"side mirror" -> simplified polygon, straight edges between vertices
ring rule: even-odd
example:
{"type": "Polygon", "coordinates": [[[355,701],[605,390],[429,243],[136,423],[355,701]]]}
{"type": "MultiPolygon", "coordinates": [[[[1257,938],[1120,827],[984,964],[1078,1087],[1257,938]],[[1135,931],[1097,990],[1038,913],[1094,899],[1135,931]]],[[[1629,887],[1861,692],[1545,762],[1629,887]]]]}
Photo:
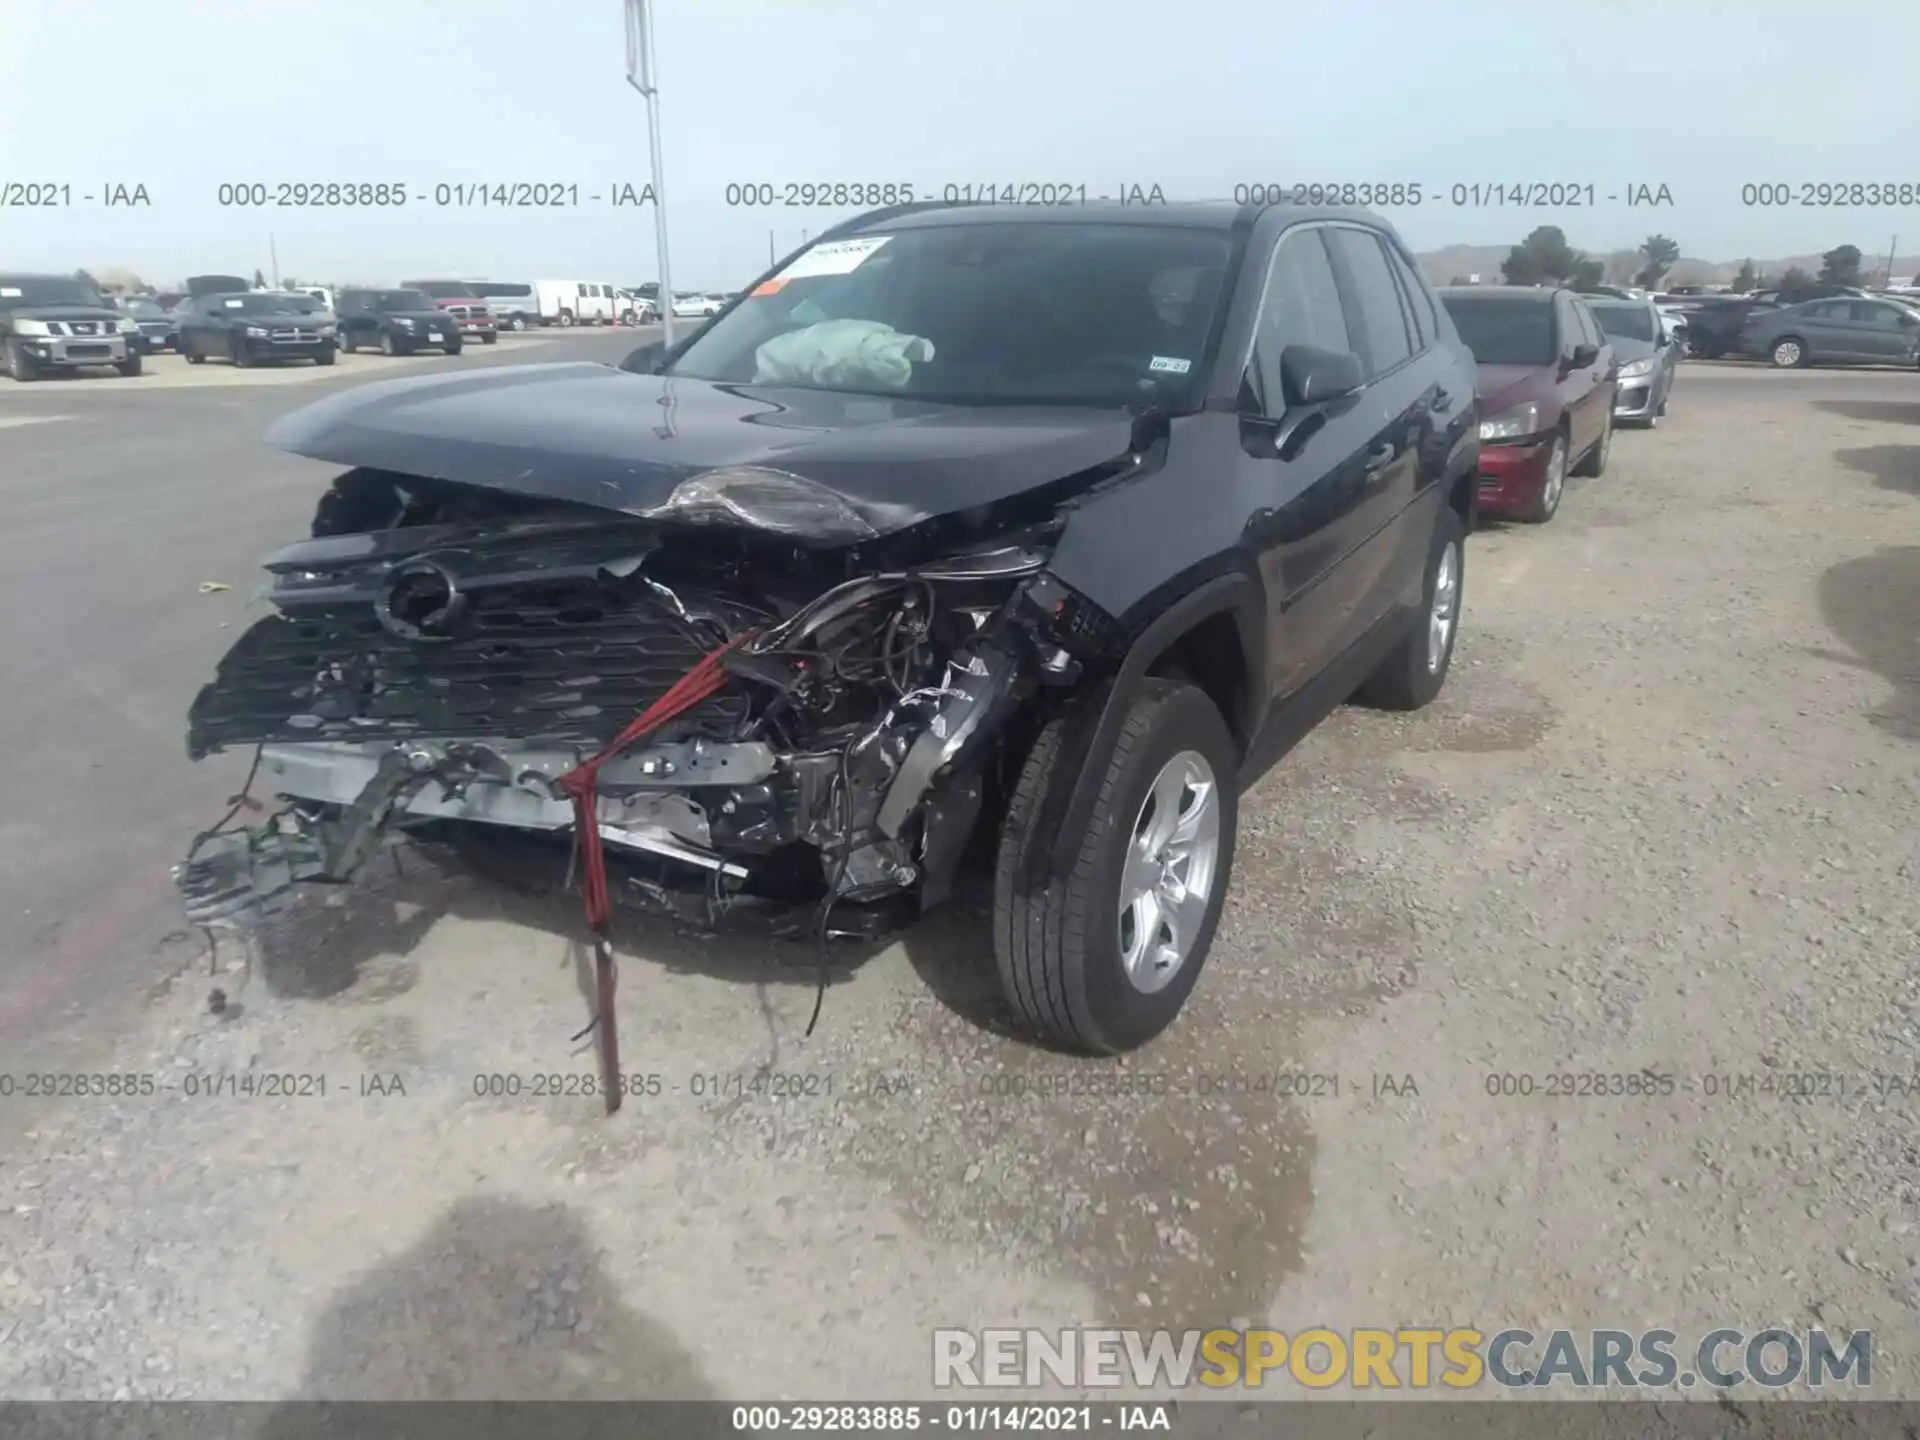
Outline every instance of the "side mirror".
{"type": "Polygon", "coordinates": [[[653,341],[636,349],[620,362],[617,368],[627,372],[639,374],[654,374],[665,355],[666,347],[663,341],[653,341]]]}
{"type": "Polygon", "coordinates": [[[1280,370],[1284,396],[1290,407],[1319,405],[1356,393],[1364,381],[1357,355],[1308,345],[1291,345],[1281,351],[1280,370]]]}
{"type": "Polygon", "coordinates": [[[1599,359],[1599,349],[1594,345],[1583,343],[1576,346],[1567,361],[1567,368],[1571,370],[1584,368],[1593,364],[1599,359]]]}

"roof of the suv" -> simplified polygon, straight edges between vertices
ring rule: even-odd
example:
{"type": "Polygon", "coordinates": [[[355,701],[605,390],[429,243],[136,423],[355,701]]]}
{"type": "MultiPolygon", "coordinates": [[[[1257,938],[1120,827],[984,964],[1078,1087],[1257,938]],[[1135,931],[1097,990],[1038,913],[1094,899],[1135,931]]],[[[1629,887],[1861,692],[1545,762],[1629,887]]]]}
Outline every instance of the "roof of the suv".
{"type": "Polygon", "coordinates": [[[1349,220],[1378,226],[1388,223],[1366,210],[1348,207],[1239,205],[1229,201],[1175,202],[1147,204],[1095,203],[1080,205],[960,204],[929,202],[894,207],[853,218],[818,238],[826,239],[883,227],[889,230],[928,228],[957,224],[1032,224],[1094,222],[1112,224],[1227,230],[1273,212],[1282,215],[1285,223],[1314,219],[1349,220]]]}
{"type": "Polygon", "coordinates": [[[1546,304],[1555,295],[1563,291],[1566,287],[1553,287],[1506,285],[1437,286],[1437,293],[1444,299],[1458,296],[1473,297],[1494,297],[1512,299],[1532,299],[1546,304]]]}

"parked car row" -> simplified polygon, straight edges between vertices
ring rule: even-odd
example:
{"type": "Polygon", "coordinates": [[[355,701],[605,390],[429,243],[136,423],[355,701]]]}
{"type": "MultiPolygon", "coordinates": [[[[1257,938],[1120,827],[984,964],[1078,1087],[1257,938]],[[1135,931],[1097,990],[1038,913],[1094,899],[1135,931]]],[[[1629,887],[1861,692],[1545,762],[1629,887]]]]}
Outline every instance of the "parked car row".
{"type": "Polygon", "coordinates": [[[1820,364],[1868,364],[1920,366],[1920,295],[1894,291],[1875,291],[1833,283],[1821,283],[1789,289],[1771,289],[1744,294],[1679,297],[1675,305],[1687,317],[1689,352],[1711,360],[1726,357],[1764,359],[1781,369],[1820,364]]]}
{"type": "Polygon", "coordinates": [[[1465,286],[1440,289],[1441,301],[1477,364],[1480,444],[1478,506],[1485,516],[1534,523],[1549,522],[1560,509],[1569,475],[1597,477],[1605,470],[1616,425],[1655,429],[1667,413],[1683,344],[1666,331],[1654,300],[1643,294],[1636,298],[1623,291],[1584,293],[1553,287],[1465,286]]]}

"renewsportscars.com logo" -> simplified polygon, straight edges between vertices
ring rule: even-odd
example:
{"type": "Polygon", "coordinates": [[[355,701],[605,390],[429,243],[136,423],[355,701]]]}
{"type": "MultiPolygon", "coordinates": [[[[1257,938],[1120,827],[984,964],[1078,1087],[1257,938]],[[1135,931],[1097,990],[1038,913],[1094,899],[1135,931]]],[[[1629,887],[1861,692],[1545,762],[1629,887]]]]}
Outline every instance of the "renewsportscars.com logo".
{"type": "Polygon", "coordinates": [[[934,1386],[944,1389],[1095,1388],[1242,1388],[1467,1389],[1489,1384],[1507,1388],[1716,1388],[1850,1385],[1862,1389],[1872,1384],[1872,1331],[1850,1331],[1839,1339],[1822,1331],[1713,1329],[1689,1347],[1671,1330],[1554,1330],[1541,1335],[1515,1327],[1488,1334],[1471,1328],[1308,1329],[1292,1333],[1275,1330],[1006,1329],[933,1331],[934,1386]]]}

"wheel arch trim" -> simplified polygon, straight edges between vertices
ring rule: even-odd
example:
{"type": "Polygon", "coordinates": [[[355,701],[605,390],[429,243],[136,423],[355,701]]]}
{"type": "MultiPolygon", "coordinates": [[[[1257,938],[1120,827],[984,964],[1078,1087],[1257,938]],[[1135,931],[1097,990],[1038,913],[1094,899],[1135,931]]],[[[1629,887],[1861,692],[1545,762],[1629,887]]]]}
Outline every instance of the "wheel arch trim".
{"type": "Polygon", "coordinates": [[[1164,609],[1137,634],[1102,697],[1084,709],[1080,765],[1071,794],[1047,850],[1056,869],[1070,868],[1092,819],[1104,778],[1102,758],[1113,748],[1127,712],[1147,677],[1150,665],[1203,621],[1225,613],[1233,616],[1248,684],[1241,715],[1223,717],[1251,746],[1266,699],[1267,673],[1264,659],[1265,601],[1259,586],[1250,575],[1238,570],[1203,581],[1164,609]]]}

